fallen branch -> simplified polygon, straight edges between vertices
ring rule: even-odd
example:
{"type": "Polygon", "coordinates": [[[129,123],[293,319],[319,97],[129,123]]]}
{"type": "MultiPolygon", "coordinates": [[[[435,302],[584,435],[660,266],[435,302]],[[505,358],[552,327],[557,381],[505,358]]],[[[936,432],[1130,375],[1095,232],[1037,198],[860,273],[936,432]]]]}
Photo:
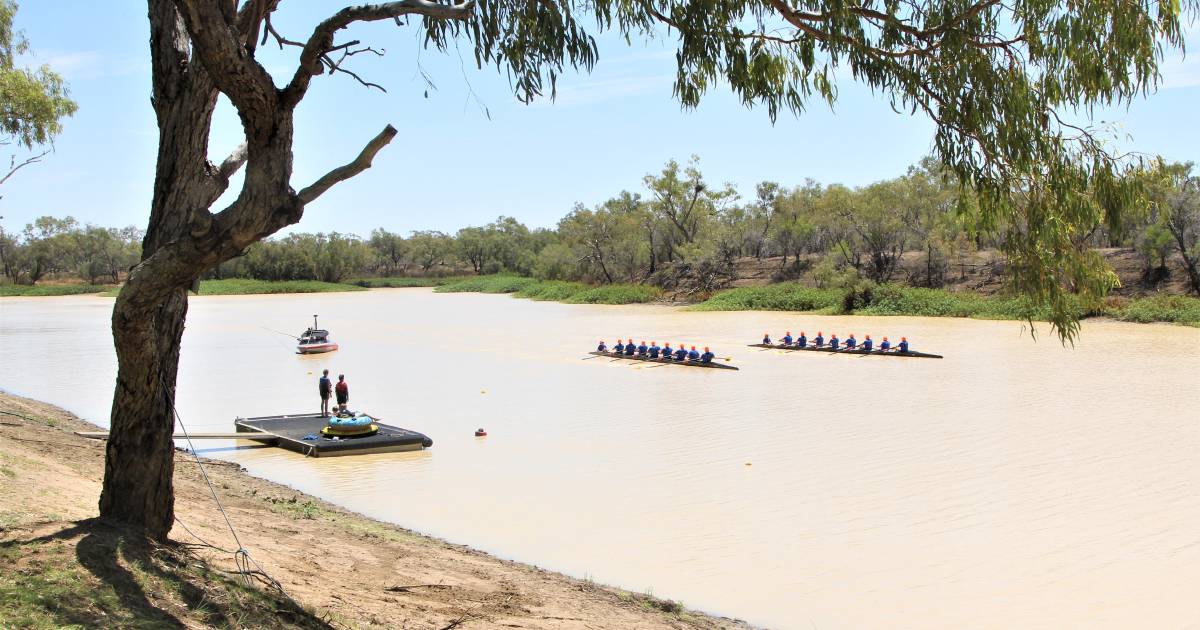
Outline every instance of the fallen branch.
{"type": "Polygon", "coordinates": [[[446,589],[454,588],[453,585],[441,584],[417,584],[413,585],[401,585],[385,587],[384,590],[391,592],[411,592],[412,589],[421,588],[446,589]]]}

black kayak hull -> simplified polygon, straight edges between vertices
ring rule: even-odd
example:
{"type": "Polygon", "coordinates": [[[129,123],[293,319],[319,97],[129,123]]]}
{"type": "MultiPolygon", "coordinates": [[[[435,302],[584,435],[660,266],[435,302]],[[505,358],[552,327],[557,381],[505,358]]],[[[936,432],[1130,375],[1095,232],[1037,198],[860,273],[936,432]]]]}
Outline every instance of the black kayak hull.
{"type": "Polygon", "coordinates": [[[732,370],[739,370],[739,368],[734,366],[713,362],[709,363],[691,362],[690,361],[678,362],[673,360],[653,359],[646,357],[639,357],[635,355],[619,355],[609,352],[592,351],[588,354],[595,356],[608,357],[614,359],[621,359],[638,362],[687,367],[732,370]]]}
{"type": "Polygon", "coordinates": [[[877,350],[868,351],[861,349],[848,350],[844,349],[834,349],[826,347],[805,346],[807,347],[761,344],[750,344],[749,347],[805,352],[814,352],[833,353],[866,356],[943,359],[942,355],[932,354],[912,351],[908,352],[891,351],[885,352],[877,350]]]}

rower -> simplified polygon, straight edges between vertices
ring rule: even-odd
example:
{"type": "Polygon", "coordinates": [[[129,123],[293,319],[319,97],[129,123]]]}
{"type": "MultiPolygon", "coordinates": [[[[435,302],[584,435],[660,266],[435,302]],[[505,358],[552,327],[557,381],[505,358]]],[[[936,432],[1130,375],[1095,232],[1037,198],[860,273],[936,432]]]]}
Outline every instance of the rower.
{"type": "Polygon", "coordinates": [[[613,353],[618,355],[623,354],[624,350],[624,345],[619,337],[617,342],[613,348],[613,353]]]}
{"type": "Polygon", "coordinates": [[[902,337],[900,342],[898,345],[898,352],[905,353],[909,352],[909,344],[906,337],[902,337]]]}
{"type": "Polygon", "coordinates": [[[637,346],[636,353],[638,357],[645,357],[647,353],[648,348],[644,340],[637,346]]]}
{"type": "Polygon", "coordinates": [[[793,338],[792,337],[790,331],[787,331],[781,341],[784,346],[788,346],[792,345],[793,338]]]}
{"type": "Polygon", "coordinates": [[[632,338],[629,338],[629,342],[625,345],[624,356],[633,356],[636,350],[636,346],[633,343],[632,338]]]}
{"type": "Polygon", "coordinates": [[[715,356],[711,351],[709,347],[704,347],[704,353],[700,357],[700,363],[705,364],[711,363],[715,356]]]}
{"type": "Polygon", "coordinates": [[[676,351],[674,355],[674,360],[678,362],[683,362],[687,358],[688,354],[684,344],[681,343],[676,351]]]}
{"type": "Polygon", "coordinates": [[[764,333],[764,335],[762,343],[764,345],[772,345],[772,341],[768,333],[764,333]]]}
{"type": "Polygon", "coordinates": [[[873,348],[873,342],[871,339],[870,335],[866,335],[864,340],[861,345],[862,349],[866,352],[871,352],[873,348]]]}
{"type": "Polygon", "coordinates": [[[597,351],[600,352],[607,352],[607,347],[604,341],[602,339],[597,347],[597,351]]]}
{"type": "Polygon", "coordinates": [[[807,347],[807,338],[803,330],[796,341],[796,346],[802,348],[807,347]]]}
{"type": "Polygon", "coordinates": [[[839,340],[835,333],[831,333],[829,341],[830,347],[834,350],[839,350],[839,340]]]}
{"type": "Polygon", "coordinates": [[[847,350],[855,350],[857,346],[857,341],[853,333],[851,333],[845,342],[845,346],[847,350]]]}
{"type": "Polygon", "coordinates": [[[891,344],[886,336],[883,338],[879,348],[880,352],[887,352],[891,349],[891,344]]]}
{"type": "Polygon", "coordinates": [[[661,352],[663,360],[667,360],[668,361],[672,359],[672,354],[673,352],[670,346],[669,342],[665,342],[664,347],[661,352]]]}
{"type": "Polygon", "coordinates": [[[650,359],[658,359],[661,350],[656,341],[652,341],[648,349],[648,354],[650,359]]]}
{"type": "Polygon", "coordinates": [[[814,345],[819,348],[825,346],[825,340],[821,331],[819,331],[817,335],[814,339],[814,345]]]}
{"type": "Polygon", "coordinates": [[[689,362],[694,362],[700,360],[700,353],[697,351],[695,346],[693,345],[690,350],[687,354],[687,358],[689,362]]]}

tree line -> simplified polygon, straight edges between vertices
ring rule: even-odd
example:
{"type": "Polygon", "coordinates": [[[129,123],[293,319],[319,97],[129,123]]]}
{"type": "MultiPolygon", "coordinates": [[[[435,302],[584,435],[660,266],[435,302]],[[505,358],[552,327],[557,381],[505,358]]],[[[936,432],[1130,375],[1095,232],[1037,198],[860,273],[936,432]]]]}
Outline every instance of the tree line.
{"type": "MultiPolygon", "coordinates": [[[[760,182],[748,197],[729,184],[713,185],[705,178],[695,157],[685,164],[673,161],[643,179],[640,191],[624,190],[592,208],[579,203],[551,229],[531,228],[505,215],[486,225],[465,227],[452,234],[436,231],[415,231],[406,236],[378,227],[366,239],[353,234],[297,233],[256,243],[243,254],[212,269],[206,277],[339,282],[356,277],[512,273],[544,279],[606,283],[651,283],[668,289],[705,292],[721,288],[736,278],[734,263],[743,258],[771,259],[777,280],[809,275],[821,286],[864,280],[940,287],[954,268],[980,249],[1001,249],[1008,230],[983,229],[972,193],[962,191],[938,162],[927,158],[901,176],[858,188],[807,181],[791,187],[772,182],[760,182]],[[918,262],[900,265],[905,252],[918,262]]],[[[1140,254],[1148,283],[1164,280],[1171,257],[1178,257],[1194,291],[1200,293],[1200,177],[1192,174],[1192,164],[1162,164],[1136,174],[1145,181],[1146,203],[1129,203],[1121,229],[1099,223],[1076,239],[1080,248],[1132,247],[1140,254]]],[[[0,255],[8,281],[31,284],[53,274],[73,274],[92,284],[101,279],[117,283],[120,272],[139,261],[141,232],[131,227],[120,230],[80,225],[72,218],[42,217],[15,236],[0,232],[0,255]]]]}

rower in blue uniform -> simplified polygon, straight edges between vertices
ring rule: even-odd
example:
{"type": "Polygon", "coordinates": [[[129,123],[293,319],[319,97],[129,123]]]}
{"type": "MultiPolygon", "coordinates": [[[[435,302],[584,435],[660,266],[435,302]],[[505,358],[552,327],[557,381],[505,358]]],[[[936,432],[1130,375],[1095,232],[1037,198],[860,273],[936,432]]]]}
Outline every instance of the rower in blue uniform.
{"type": "Polygon", "coordinates": [[[768,333],[764,333],[764,336],[762,342],[763,345],[772,345],[772,342],[770,337],[768,333]]]}
{"type": "Polygon", "coordinates": [[[862,349],[867,352],[871,352],[873,348],[873,342],[871,339],[870,335],[866,335],[864,340],[861,345],[862,349]]]}
{"type": "Polygon", "coordinates": [[[656,341],[652,341],[648,349],[649,358],[654,359],[658,359],[661,349],[658,345],[656,341]]]}
{"type": "Polygon", "coordinates": [[[855,350],[857,346],[857,340],[852,332],[845,341],[845,346],[847,350],[855,350]]]}
{"type": "Polygon", "coordinates": [[[711,351],[709,347],[704,347],[704,353],[700,355],[700,363],[705,364],[711,363],[715,356],[711,351]]]}
{"type": "Polygon", "coordinates": [[[821,331],[819,331],[817,335],[814,339],[814,345],[819,348],[825,346],[825,340],[821,331]]]}
{"type": "Polygon", "coordinates": [[[645,357],[647,353],[648,348],[644,340],[637,346],[636,355],[639,357],[645,357]]]}
{"type": "Polygon", "coordinates": [[[839,350],[839,340],[835,333],[831,333],[830,337],[829,342],[830,347],[834,350],[839,350]]]}
{"type": "Polygon", "coordinates": [[[675,353],[674,356],[675,361],[679,362],[683,362],[687,357],[688,353],[684,345],[681,343],[675,353]]]}
{"type": "Polygon", "coordinates": [[[661,352],[663,360],[671,361],[673,352],[670,346],[669,342],[665,342],[664,347],[661,352]]]}
{"type": "Polygon", "coordinates": [[[600,352],[607,352],[607,347],[604,341],[602,339],[597,347],[597,351],[600,352]]]}
{"type": "Polygon", "coordinates": [[[796,341],[797,347],[803,348],[807,347],[807,343],[808,341],[804,331],[802,331],[796,341]]]}
{"type": "Polygon", "coordinates": [[[613,353],[619,355],[624,352],[624,346],[620,338],[619,338],[617,342],[613,348],[613,353]]]}
{"type": "Polygon", "coordinates": [[[624,354],[626,356],[632,356],[635,354],[636,348],[631,337],[628,342],[625,347],[624,354]]]}
{"type": "Polygon", "coordinates": [[[886,336],[882,340],[879,350],[881,352],[887,352],[891,349],[891,344],[886,336]]]}
{"type": "Polygon", "coordinates": [[[792,337],[790,331],[787,331],[781,341],[784,346],[788,346],[792,345],[793,338],[792,337]]]}
{"type": "Polygon", "coordinates": [[[691,346],[690,350],[687,354],[687,358],[689,362],[694,362],[700,360],[700,353],[697,351],[695,346],[691,346]]]}
{"type": "Polygon", "coordinates": [[[905,353],[909,352],[909,344],[906,337],[902,337],[897,349],[898,352],[905,353]]]}

